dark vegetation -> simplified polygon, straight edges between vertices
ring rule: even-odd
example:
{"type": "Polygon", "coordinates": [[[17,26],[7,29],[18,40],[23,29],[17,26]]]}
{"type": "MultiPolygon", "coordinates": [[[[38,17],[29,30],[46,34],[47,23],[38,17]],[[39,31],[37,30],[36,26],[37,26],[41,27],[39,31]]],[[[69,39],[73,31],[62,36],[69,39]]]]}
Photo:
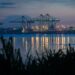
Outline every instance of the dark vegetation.
{"type": "Polygon", "coordinates": [[[22,61],[22,58],[20,53],[20,49],[16,49],[14,50],[13,46],[13,42],[12,38],[8,38],[10,39],[8,41],[2,37],[1,36],[0,40],[2,44],[2,49],[0,49],[0,75],[68,75],[68,73],[71,75],[75,75],[75,51],[73,47],[71,47],[70,43],[67,49],[66,48],[66,53],[64,53],[60,48],[58,52],[55,52],[55,50],[49,50],[45,52],[46,54],[44,55],[43,53],[40,58],[38,53],[37,52],[36,50],[36,52],[37,58],[31,56],[33,55],[29,55],[29,52],[28,51],[26,58],[27,56],[27,60],[24,61],[26,61],[25,65],[22,61]]]}

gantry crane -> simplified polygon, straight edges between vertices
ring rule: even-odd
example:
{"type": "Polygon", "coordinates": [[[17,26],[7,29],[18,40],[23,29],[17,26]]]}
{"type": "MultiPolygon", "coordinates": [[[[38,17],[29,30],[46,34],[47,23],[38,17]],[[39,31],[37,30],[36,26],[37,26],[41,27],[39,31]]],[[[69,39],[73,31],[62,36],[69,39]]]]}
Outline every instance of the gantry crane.
{"type": "Polygon", "coordinates": [[[17,19],[13,21],[10,21],[10,23],[16,23],[17,25],[17,23],[21,24],[22,30],[22,32],[24,32],[28,30],[29,28],[30,30],[30,24],[33,23],[33,20],[25,18],[25,16],[21,16],[21,20],[19,21],[17,21],[17,19]]]}

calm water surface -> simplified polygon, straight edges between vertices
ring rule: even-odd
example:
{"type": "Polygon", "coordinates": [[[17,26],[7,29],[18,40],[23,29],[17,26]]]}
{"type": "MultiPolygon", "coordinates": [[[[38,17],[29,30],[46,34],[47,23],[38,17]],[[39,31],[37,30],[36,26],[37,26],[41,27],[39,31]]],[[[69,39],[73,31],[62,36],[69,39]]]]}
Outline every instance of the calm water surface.
{"type": "MultiPolygon", "coordinates": [[[[22,55],[25,55],[26,52],[30,50],[32,53],[35,53],[36,49],[38,51],[36,52],[42,53],[40,52],[45,52],[45,50],[49,50],[50,49],[54,50],[55,49],[56,50],[61,49],[65,50],[68,46],[69,42],[71,45],[71,46],[75,47],[75,34],[5,34],[2,36],[6,37],[4,38],[13,37],[13,41],[14,49],[16,48],[20,48],[21,50],[22,55]]],[[[1,44],[0,42],[0,46],[1,48],[1,44]]]]}

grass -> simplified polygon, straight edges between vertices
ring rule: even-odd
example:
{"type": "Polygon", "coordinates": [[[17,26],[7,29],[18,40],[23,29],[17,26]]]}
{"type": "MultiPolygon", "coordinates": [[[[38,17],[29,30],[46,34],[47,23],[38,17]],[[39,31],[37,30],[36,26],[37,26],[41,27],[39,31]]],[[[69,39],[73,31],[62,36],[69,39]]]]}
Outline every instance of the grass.
{"type": "Polygon", "coordinates": [[[45,52],[46,54],[44,55],[43,53],[40,58],[39,55],[37,51],[36,52],[37,58],[36,58],[29,54],[30,52],[30,51],[28,52],[26,58],[28,58],[24,61],[27,63],[23,63],[20,51],[20,49],[15,49],[14,51],[13,45],[13,41],[11,37],[10,36],[9,40],[7,40],[2,37],[1,36],[0,40],[2,44],[2,49],[0,49],[0,75],[16,75],[14,74],[19,75],[68,75],[69,72],[70,75],[74,75],[75,73],[75,49],[69,44],[68,48],[66,49],[66,53],[64,53],[62,49],[61,50],[60,48],[58,52],[55,52],[55,50],[49,50],[45,52]]]}

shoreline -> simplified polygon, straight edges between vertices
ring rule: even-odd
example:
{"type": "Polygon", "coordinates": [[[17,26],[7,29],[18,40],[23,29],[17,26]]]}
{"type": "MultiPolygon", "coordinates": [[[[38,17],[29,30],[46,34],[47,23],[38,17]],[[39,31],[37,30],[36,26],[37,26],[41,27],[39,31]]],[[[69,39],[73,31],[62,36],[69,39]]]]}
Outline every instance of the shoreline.
{"type": "Polygon", "coordinates": [[[28,32],[0,32],[0,34],[75,34],[75,31],[30,31],[28,32]]]}

